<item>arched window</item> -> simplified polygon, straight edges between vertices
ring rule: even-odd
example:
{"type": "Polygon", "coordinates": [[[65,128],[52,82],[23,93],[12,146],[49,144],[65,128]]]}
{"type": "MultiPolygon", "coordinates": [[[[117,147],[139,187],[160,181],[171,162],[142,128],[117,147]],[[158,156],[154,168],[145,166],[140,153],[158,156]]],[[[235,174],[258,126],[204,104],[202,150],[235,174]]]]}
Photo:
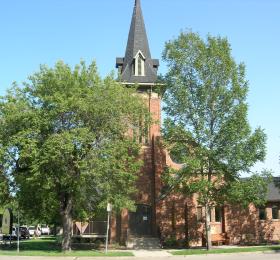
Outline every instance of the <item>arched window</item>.
{"type": "Polygon", "coordinates": [[[134,66],[134,72],[135,76],[145,76],[145,65],[144,67],[145,62],[145,58],[141,51],[139,50],[136,55],[135,57],[134,66]]]}

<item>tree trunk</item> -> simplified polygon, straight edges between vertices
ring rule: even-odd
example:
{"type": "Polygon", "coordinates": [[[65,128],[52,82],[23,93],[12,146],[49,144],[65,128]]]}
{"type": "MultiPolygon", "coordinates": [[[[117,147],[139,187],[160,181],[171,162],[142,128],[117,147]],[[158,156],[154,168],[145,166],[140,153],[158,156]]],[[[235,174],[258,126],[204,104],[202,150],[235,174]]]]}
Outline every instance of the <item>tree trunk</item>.
{"type": "MultiPolygon", "coordinates": [[[[211,209],[209,206],[209,189],[207,193],[207,198],[205,206],[205,224],[206,236],[207,246],[207,250],[209,250],[212,248],[211,233],[211,226],[210,222],[211,218],[211,209]]],[[[209,157],[209,166],[208,175],[207,179],[208,179],[209,186],[211,186],[212,176],[212,169],[211,160],[209,157]]]]}
{"type": "Polygon", "coordinates": [[[212,248],[211,235],[210,217],[211,211],[210,213],[210,209],[207,203],[205,206],[205,224],[206,238],[206,242],[207,250],[210,250],[212,248]]]}
{"type": "Polygon", "coordinates": [[[185,215],[184,213],[185,221],[185,239],[186,247],[188,248],[190,247],[189,234],[189,211],[187,203],[185,205],[185,215]]]}
{"type": "Polygon", "coordinates": [[[63,197],[63,200],[61,202],[61,215],[63,226],[63,230],[62,247],[62,251],[71,251],[71,247],[72,229],[72,209],[73,205],[72,196],[69,194],[65,194],[61,197],[63,197]]]}

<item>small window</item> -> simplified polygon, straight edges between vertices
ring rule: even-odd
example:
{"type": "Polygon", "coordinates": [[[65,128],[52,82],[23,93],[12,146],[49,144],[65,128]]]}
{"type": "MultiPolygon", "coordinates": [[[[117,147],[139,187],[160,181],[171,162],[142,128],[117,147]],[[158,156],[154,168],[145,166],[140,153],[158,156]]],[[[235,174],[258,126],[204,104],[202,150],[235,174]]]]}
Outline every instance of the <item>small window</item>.
{"type": "Polygon", "coordinates": [[[142,54],[139,50],[134,59],[133,68],[133,72],[135,76],[145,76],[145,58],[142,54]]]}
{"type": "Polygon", "coordinates": [[[202,222],[203,218],[202,207],[197,207],[197,220],[198,222],[202,222]]]}
{"type": "Polygon", "coordinates": [[[210,207],[208,210],[209,217],[209,221],[212,222],[213,218],[212,220],[212,211],[213,207],[210,207]]]}
{"type": "Polygon", "coordinates": [[[259,208],[259,219],[262,220],[266,220],[266,212],[265,208],[259,208]]]}
{"type": "Polygon", "coordinates": [[[222,220],[222,208],[220,207],[215,207],[215,222],[221,222],[222,220]]]}
{"type": "Polygon", "coordinates": [[[272,209],[272,219],[279,219],[279,208],[277,206],[273,206],[272,209]]]}
{"type": "Polygon", "coordinates": [[[142,59],[140,55],[139,54],[138,61],[138,75],[142,75],[142,59]]]}
{"type": "Polygon", "coordinates": [[[118,74],[122,74],[122,65],[119,65],[118,68],[118,74]]]}

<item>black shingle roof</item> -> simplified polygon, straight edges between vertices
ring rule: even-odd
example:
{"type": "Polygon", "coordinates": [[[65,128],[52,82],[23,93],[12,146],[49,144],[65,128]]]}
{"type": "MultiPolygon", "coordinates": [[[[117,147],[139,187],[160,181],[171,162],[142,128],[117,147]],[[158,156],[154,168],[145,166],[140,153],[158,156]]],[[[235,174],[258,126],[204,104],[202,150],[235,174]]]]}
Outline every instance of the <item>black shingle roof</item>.
{"type": "Polygon", "coordinates": [[[159,65],[159,61],[152,59],[150,51],[143,17],[141,7],[140,0],[135,0],[135,4],[132,18],[130,28],[127,44],[126,50],[124,58],[116,58],[116,67],[121,69],[120,70],[121,81],[131,83],[155,83],[157,79],[157,70],[159,65]],[[139,49],[145,58],[144,69],[145,67],[145,76],[135,76],[133,69],[134,59],[139,49]]]}
{"type": "Polygon", "coordinates": [[[268,185],[268,189],[267,200],[270,201],[280,201],[280,177],[274,177],[272,182],[268,185]]]}

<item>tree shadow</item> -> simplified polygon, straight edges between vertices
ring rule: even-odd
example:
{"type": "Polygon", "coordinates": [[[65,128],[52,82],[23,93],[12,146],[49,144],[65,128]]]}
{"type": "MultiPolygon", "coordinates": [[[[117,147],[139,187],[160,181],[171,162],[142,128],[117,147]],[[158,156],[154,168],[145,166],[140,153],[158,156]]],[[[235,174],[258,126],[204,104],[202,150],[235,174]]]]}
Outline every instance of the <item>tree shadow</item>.
{"type": "Polygon", "coordinates": [[[188,248],[192,246],[200,246],[203,235],[203,223],[197,220],[196,210],[196,206],[192,198],[187,198],[181,195],[177,194],[172,194],[159,203],[158,208],[162,209],[160,210],[157,215],[161,220],[160,225],[158,228],[161,241],[168,247],[177,248],[188,248]]]}
{"type": "MultiPolygon", "coordinates": [[[[42,238],[38,239],[20,240],[20,251],[35,251],[49,253],[60,253],[62,252],[61,247],[61,243],[55,238],[42,238]]],[[[74,250],[83,251],[94,250],[94,251],[104,247],[104,243],[106,243],[101,239],[94,239],[96,240],[79,241],[81,242],[75,241],[73,240],[71,248],[74,250]]],[[[14,240],[12,242],[6,241],[6,243],[0,244],[0,251],[16,251],[17,249],[17,242],[18,241],[14,240]]]]}
{"type": "Polygon", "coordinates": [[[226,214],[227,222],[227,231],[226,229],[227,234],[230,239],[230,244],[248,245],[252,245],[272,243],[274,239],[275,226],[272,220],[268,219],[264,220],[260,220],[258,214],[258,210],[252,204],[248,208],[244,208],[240,206],[235,206],[227,207],[228,209],[226,214]]]}
{"type": "MultiPolygon", "coordinates": [[[[61,252],[61,246],[53,237],[52,239],[48,238],[49,239],[41,238],[43,239],[31,240],[21,240],[20,243],[20,250],[25,251],[36,251],[55,252],[61,252]]],[[[7,241],[4,244],[0,245],[0,250],[7,251],[16,251],[17,249],[17,241],[12,241],[11,243],[7,241]]]]}

